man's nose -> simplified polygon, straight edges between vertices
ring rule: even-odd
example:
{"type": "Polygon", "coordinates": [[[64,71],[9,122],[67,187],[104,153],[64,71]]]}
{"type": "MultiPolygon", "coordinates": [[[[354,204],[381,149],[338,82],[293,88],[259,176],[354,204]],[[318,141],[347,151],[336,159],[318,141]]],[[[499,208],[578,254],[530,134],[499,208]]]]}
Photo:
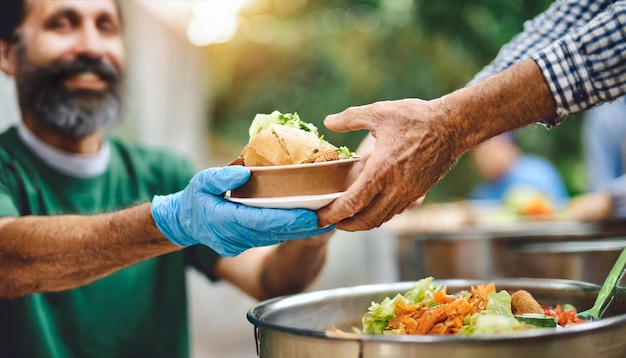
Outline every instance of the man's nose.
{"type": "Polygon", "coordinates": [[[104,43],[102,35],[98,30],[95,24],[85,24],[83,28],[79,33],[78,37],[78,41],[76,51],[80,54],[88,55],[93,58],[101,58],[105,50],[104,43]]]}

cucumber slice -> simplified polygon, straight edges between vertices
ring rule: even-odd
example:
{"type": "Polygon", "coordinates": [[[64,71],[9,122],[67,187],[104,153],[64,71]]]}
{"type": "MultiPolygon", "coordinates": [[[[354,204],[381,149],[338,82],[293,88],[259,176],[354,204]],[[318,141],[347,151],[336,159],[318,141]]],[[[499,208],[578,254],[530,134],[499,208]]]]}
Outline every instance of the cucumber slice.
{"type": "Polygon", "coordinates": [[[563,304],[561,307],[561,308],[563,312],[571,310],[575,312],[577,312],[577,311],[576,307],[570,304],[563,304]]]}
{"type": "Polygon", "coordinates": [[[555,317],[539,314],[524,314],[520,315],[515,315],[515,317],[518,321],[533,325],[533,326],[545,328],[548,327],[557,327],[557,322],[555,317]]]}

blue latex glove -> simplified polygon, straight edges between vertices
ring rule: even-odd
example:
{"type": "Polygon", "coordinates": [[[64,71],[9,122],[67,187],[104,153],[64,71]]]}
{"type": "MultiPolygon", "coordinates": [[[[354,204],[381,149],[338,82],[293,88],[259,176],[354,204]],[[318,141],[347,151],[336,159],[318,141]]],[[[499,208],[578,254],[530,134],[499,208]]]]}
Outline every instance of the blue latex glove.
{"type": "Polygon", "coordinates": [[[175,194],[154,197],[152,201],[152,215],[159,230],[172,242],[181,246],[188,246],[200,243],[210,247],[223,257],[234,257],[249,248],[276,244],[288,240],[314,236],[332,230],[334,226],[321,229],[317,228],[317,216],[313,211],[302,209],[277,209],[255,208],[231,202],[223,198],[222,194],[245,183],[250,177],[250,170],[242,166],[229,166],[221,168],[209,168],[195,175],[185,189],[175,194]]]}

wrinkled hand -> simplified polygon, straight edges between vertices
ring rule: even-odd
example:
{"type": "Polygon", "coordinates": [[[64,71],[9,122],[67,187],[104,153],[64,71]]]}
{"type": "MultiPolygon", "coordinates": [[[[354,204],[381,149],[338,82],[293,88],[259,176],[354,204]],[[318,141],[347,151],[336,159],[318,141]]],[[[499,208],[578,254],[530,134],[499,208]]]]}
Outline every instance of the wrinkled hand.
{"type": "Polygon", "coordinates": [[[255,208],[231,202],[223,198],[222,194],[245,183],[250,177],[250,170],[241,166],[229,166],[222,168],[209,168],[195,175],[185,189],[175,194],[154,197],[152,201],[152,214],[156,224],[163,235],[176,245],[188,246],[200,243],[210,247],[225,258],[235,256],[250,248],[275,244],[288,240],[310,237],[332,230],[333,226],[318,230],[318,221],[314,212],[303,209],[277,209],[255,208]]]}
{"type": "Polygon", "coordinates": [[[324,125],[331,130],[341,132],[352,130],[368,129],[375,140],[374,150],[368,157],[357,179],[346,192],[330,204],[317,212],[321,226],[336,224],[337,228],[349,231],[367,230],[379,226],[407,208],[416,205],[427,192],[450,168],[463,151],[459,151],[450,129],[443,123],[444,113],[429,101],[414,99],[378,102],[369,105],[349,108],[340,113],[326,117],[324,125]]]}
{"type": "Polygon", "coordinates": [[[368,129],[376,139],[375,150],[365,164],[358,178],[344,194],[318,212],[321,226],[337,223],[337,228],[352,231],[370,229],[381,225],[422,196],[441,178],[447,173],[459,156],[474,146],[491,137],[541,120],[558,118],[554,98],[541,70],[535,61],[528,58],[497,74],[489,77],[474,85],[463,88],[431,101],[412,99],[378,102],[364,106],[350,108],[338,114],[328,116],[325,121],[326,128],[340,132],[352,130],[368,129]]]}

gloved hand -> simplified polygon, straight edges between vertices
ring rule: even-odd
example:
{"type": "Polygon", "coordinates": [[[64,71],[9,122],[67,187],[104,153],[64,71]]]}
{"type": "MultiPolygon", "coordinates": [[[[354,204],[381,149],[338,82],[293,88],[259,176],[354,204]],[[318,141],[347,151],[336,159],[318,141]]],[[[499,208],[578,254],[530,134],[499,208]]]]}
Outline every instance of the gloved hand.
{"type": "Polygon", "coordinates": [[[314,236],[334,229],[334,226],[321,229],[317,228],[317,217],[314,212],[304,209],[273,209],[249,207],[241,204],[231,202],[223,198],[222,194],[245,183],[250,178],[250,170],[242,166],[229,166],[221,168],[212,168],[202,171],[194,176],[187,187],[178,193],[162,196],[153,196],[151,211],[156,224],[161,233],[172,242],[181,246],[188,246],[200,243],[210,247],[223,257],[235,256],[252,247],[272,245],[288,240],[314,236]]]}

